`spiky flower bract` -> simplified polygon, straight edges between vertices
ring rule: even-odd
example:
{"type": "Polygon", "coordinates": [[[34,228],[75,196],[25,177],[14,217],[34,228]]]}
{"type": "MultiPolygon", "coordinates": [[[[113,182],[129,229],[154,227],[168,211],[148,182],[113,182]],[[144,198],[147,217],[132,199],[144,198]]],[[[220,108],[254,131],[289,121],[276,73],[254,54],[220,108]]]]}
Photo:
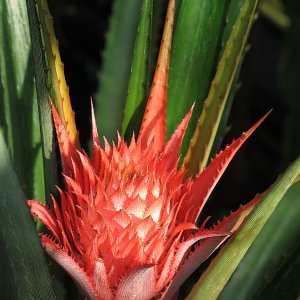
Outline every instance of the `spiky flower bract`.
{"type": "Polygon", "coordinates": [[[133,137],[128,146],[120,135],[117,145],[111,145],[105,140],[104,150],[100,145],[93,110],[92,119],[93,151],[91,160],[84,151],[76,149],[65,126],[52,105],[52,110],[63,166],[65,190],[58,188],[60,196],[59,205],[53,197],[53,208],[49,208],[33,200],[28,201],[32,214],[46,225],[52,235],[41,234],[41,241],[48,254],[55,260],[72,276],[84,295],[90,299],[137,299],[170,298],[189,275],[223,243],[253,208],[257,200],[251,202],[223,220],[211,229],[196,225],[199,216],[214,187],[236,152],[261,122],[262,119],[215,158],[202,173],[193,178],[184,178],[186,171],[183,166],[178,169],[179,153],[181,145],[192,111],[190,110],[167,143],[165,139],[167,82],[174,10],[174,1],[170,1],[164,33],[156,71],[138,138],[133,137]]]}

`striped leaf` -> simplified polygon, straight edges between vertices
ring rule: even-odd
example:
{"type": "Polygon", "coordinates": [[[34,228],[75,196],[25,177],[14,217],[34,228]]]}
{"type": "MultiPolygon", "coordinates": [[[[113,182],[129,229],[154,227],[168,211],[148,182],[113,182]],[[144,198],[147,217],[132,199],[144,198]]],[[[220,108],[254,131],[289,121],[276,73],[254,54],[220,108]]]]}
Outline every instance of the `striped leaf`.
{"type": "Polygon", "coordinates": [[[0,6],[0,78],[1,82],[0,93],[0,122],[14,167],[18,175],[22,187],[25,192],[27,197],[39,199],[44,202],[44,174],[42,158],[42,151],[39,120],[35,82],[33,59],[31,51],[32,46],[30,36],[26,3],[20,0],[13,1],[3,0],[0,6]]]}
{"type": "Polygon", "coordinates": [[[26,299],[56,299],[52,286],[52,281],[44,254],[40,241],[35,229],[34,223],[27,206],[25,197],[16,176],[11,163],[5,141],[1,131],[0,136],[0,227],[0,255],[1,259],[0,270],[0,281],[1,299],[21,300],[26,299]]]}

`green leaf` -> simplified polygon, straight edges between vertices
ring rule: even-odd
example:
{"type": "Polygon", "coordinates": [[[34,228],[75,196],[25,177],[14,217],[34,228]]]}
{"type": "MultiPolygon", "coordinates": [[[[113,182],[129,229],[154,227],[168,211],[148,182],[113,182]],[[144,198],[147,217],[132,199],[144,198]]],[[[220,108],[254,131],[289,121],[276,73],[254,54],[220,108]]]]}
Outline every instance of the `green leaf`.
{"type": "Polygon", "coordinates": [[[1,81],[0,96],[0,124],[3,129],[4,134],[13,163],[23,189],[28,198],[35,198],[44,201],[44,175],[42,159],[42,152],[39,119],[37,105],[37,101],[34,77],[34,70],[33,59],[31,51],[31,44],[26,4],[24,1],[18,0],[13,2],[5,0],[1,1],[0,10],[0,77],[1,81]]]}
{"type": "MultiPolygon", "coordinates": [[[[278,274],[282,272],[281,267],[284,262],[300,245],[300,241],[298,237],[300,236],[300,224],[299,220],[300,212],[300,183],[297,183],[289,189],[282,199],[280,203],[263,229],[256,239],[232,276],[224,289],[220,295],[219,299],[234,299],[239,300],[251,298],[257,298],[258,291],[262,290],[263,287],[278,274]],[[239,288],[243,285],[243,289],[239,288]]],[[[295,297],[282,297],[286,299],[295,299],[295,297]]],[[[293,283],[290,280],[289,284],[293,283]]]]}
{"type": "Polygon", "coordinates": [[[117,130],[121,131],[122,122],[126,96],[127,96],[128,81],[133,53],[139,18],[142,4],[142,0],[132,1],[116,0],[113,6],[113,10],[109,33],[107,39],[107,43],[104,55],[104,61],[100,77],[100,88],[95,98],[96,102],[96,119],[100,135],[104,135],[109,140],[116,138],[117,134],[117,130]]]}
{"type": "Polygon", "coordinates": [[[202,109],[204,100],[207,94],[212,77],[215,70],[215,61],[217,60],[220,40],[222,32],[222,27],[227,10],[227,1],[213,1],[192,0],[188,1],[179,1],[174,28],[173,44],[172,48],[169,79],[168,94],[167,119],[167,136],[171,135],[192,105],[196,100],[195,110],[185,137],[181,153],[185,154],[196,125],[196,123],[202,109]]]}
{"type": "Polygon", "coordinates": [[[258,300],[270,299],[274,300],[289,299],[299,299],[300,293],[299,281],[300,275],[300,246],[294,252],[287,257],[284,257],[285,261],[284,265],[280,269],[280,270],[276,272],[276,276],[272,279],[261,293],[254,298],[258,300]]]}
{"type": "Polygon", "coordinates": [[[43,47],[40,29],[40,24],[38,18],[36,4],[35,0],[26,0],[27,6],[31,40],[32,40],[32,50],[34,61],[36,83],[39,115],[41,135],[42,139],[43,161],[44,168],[45,188],[46,201],[51,204],[50,194],[55,192],[55,185],[57,182],[57,174],[56,167],[57,163],[55,154],[54,139],[54,135],[51,111],[49,103],[50,87],[48,79],[49,74],[48,73],[45,61],[45,51],[43,47]]]}
{"type": "Polygon", "coordinates": [[[43,250],[36,232],[33,221],[26,203],[25,197],[19,184],[15,173],[11,164],[5,141],[1,131],[0,136],[0,229],[0,255],[1,259],[0,270],[0,287],[2,299],[16,299],[20,300],[27,299],[56,299],[52,287],[52,282],[43,250]]]}
{"type": "Polygon", "coordinates": [[[150,62],[151,56],[153,9],[153,0],[147,1],[144,0],[142,6],[139,26],[136,39],[129,83],[122,127],[122,135],[125,135],[127,129],[129,131],[129,135],[131,135],[134,129],[139,128],[142,118],[142,116],[145,106],[150,84],[150,62]]]}
{"type": "MultiPolygon", "coordinates": [[[[225,245],[203,274],[189,296],[189,299],[216,299],[220,294],[236,270],[248,251],[271,216],[279,203],[300,172],[300,158],[298,158],[285,172],[265,193],[261,201],[241,226],[239,230],[230,239],[225,245]]],[[[241,286],[239,286],[239,290],[236,292],[241,292],[241,286]]]]}
{"type": "MultiPolygon", "coordinates": [[[[235,95],[240,86],[239,82],[238,82],[241,69],[245,54],[246,54],[249,48],[250,47],[244,46],[244,49],[242,53],[230,91],[224,109],[217,132],[210,156],[212,159],[220,151],[220,147],[222,142],[225,135],[228,131],[228,127],[227,124],[232,105],[235,97],[235,95]]],[[[229,5],[226,18],[226,24],[223,35],[222,42],[222,50],[220,53],[220,60],[222,56],[225,49],[224,45],[225,46],[229,38],[230,34],[239,14],[241,7],[245,0],[232,0],[229,5]]]]}
{"type": "Polygon", "coordinates": [[[245,0],[231,0],[228,5],[228,8],[226,14],[226,25],[225,25],[222,37],[222,48],[219,54],[219,60],[221,59],[223,54],[225,50],[226,44],[228,41],[232,32],[234,26],[240,14],[240,11],[245,2],[245,0]]]}
{"type": "Polygon", "coordinates": [[[202,171],[206,166],[211,153],[212,148],[230,90],[237,71],[246,40],[252,24],[257,2],[258,1],[244,1],[236,21],[232,28],[232,30],[227,42],[222,56],[218,65],[216,73],[199,119],[197,125],[195,132],[191,141],[189,149],[184,162],[185,167],[188,171],[187,175],[194,175],[202,171]]]}

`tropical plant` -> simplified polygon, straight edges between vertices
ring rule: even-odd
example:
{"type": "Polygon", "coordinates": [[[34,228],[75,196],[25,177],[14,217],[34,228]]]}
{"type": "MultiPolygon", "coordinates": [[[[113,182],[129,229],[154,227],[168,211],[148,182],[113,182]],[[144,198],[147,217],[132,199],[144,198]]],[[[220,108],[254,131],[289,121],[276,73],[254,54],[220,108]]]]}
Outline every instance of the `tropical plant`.
{"type": "MultiPolygon", "coordinates": [[[[0,289],[4,299],[71,299],[83,297],[90,299],[168,299],[172,298],[203,299],[296,299],[300,292],[297,282],[299,273],[300,191],[299,187],[300,162],[299,158],[264,192],[255,196],[253,200],[239,199],[244,205],[230,213],[214,208],[211,213],[204,205],[216,202],[221,194],[215,196],[212,192],[235,154],[256,129],[263,130],[268,113],[237,139],[224,148],[222,141],[228,130],[227,123],[238,84],[238,79],[250,29],[253,23],[258,1],[240,0],[212,1],[208,0],[168,1],[139,0],[133,1],[115,0],[101,69],[99,90],[94,97],[91,110],[91,131],[75,119],[47,0],[3,0],[0,6],[0,127],[0,250],[1,256],[0,289]],[[83,127],[92,133],[92,147],[81,135],[83,127]],[[161,19],[165,15],[166,22],[163,31],[161,19]],[[75,281],[75,287],[63,270],[75,281]],[[98,131],[106,137],[98,138],[98,131]],[[156,48],[161,40],[159,54],[156,48]],[[56,151],[56,138],[60,155],[56,151]]],[[[264,1],[258,3],[262,13],[284,31],[293,26],[286,14],[280,1],[264,1]]],[[[291,136],[295,135],[297,126],[287,127],[291,136]]],[[[289,141],[286,137],[286,153],[291,153],[289,141]]]]}

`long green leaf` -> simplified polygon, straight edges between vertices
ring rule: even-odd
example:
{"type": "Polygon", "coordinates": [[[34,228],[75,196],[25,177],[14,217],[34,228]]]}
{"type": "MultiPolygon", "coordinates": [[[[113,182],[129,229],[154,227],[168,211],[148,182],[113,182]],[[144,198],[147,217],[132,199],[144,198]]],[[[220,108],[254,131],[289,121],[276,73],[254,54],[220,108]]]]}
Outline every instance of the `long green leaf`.
{"type": "Polygon", "coordinates": [[[246,254],[273,213],[278,204],[300,172],[300,158],[298,158],[286,171],[266,192],[261,201],[250,215],[241,226],[237,232],[226,244],[204,273],[190,294],[189,299],[216,299],[220,294],[231,277],[237,269],[240,263],[246,254]]]}
{"type": "MultiPolygon", "coordinates": [[[[51,84],[50,75],[48,71],[46,60],[46,55],[42,40],[42,34],[40,30],[41,26],[39,22],[37,6],[35,0],[26,0],[28,11],[28,16],[30,28],[30,33],[32,41],[32,50],[34,58],[34,62],[37,92],[41,131],[43,151],[43,161],[45,173],[45,187],[46,199],[48,206],[53,205],[49,194],[54,194],[57,192],[55,186],[58,182],[57,175],[57,164],[55,152],[54,134],[51,111],[49,103],[49,98],[51,91],[51,84]]],[[[53,282],[58,300],[59,299],[65,299],[65,288],[61,282],[64,280],[65,274],[58,270],[56,266],[52,266],[51,271],[56,274],[53,277],[53,282]]]]}
{"type": "Polygon", "coordinates": [[[262,289],[277,273],[281,271],[280,267],[286,258],[300,246],[300,224],[299,220],[300,216],[300,183],[297,183],[289,189],[274,212],[270,219],[249,250],[230,279],[228,283],[222,292],[219,299],[234,299],[239,300],[257,297],[258,291],[262,289]],[[244,288],[241,289],[241,284],[244,288]]]}
{"type": "Polygon", "coordinates": [[[197,125],[195,132],[191,141],[189,149],[184,162],[185,167],[188,171],[187,175],[194,175],[202,171],[206,166],[211,153],[212,148],[218,128],[231,87],[236,74],[241,57],[252,22],[256,7],[258,1],[246,0],[241,7],[239,15],[232,29],[232,31],[228,40],[221,59],[218,65],[216,73],[199,119],[197,125]]]}
{"type": "Polygon", "coordinates": [[[213,1],[192,0],[188,1],[179,1],[176,21],[175,19],[173,42],[171,57],[168,93],[167,122],[167,133],[169,137],[172,134],[191,106],[196,101],[194,114],[193,115],[183,143],[182,153],[186,153],[191,138],[203,105],[204,100],[207,95],[209,85],[215,70],[215,62],[218,57],[219,46],[222,34],[222,26],[225,22],[225,18],[227,10],[227,1],[213,1]]]}
{"type": "Polygon", "coordinates": [[[109,140],[116,138],[117,134],[117,130],[121,131],[124,107],[127,94],[128,82],[134,46],[140,14],[142,4],[142,0],[132,1],[116,0],[113,6],[113,10],[109,33],[107,39],[107,43],[104,55],[104,61],[100,75],[100,88],[95,98],[96,102],[96,118],[100,136],[104,135],[109,140]]]}
{"type": "Polygon", "coordinates": [[[55,185],[57,182],[57,174],[56,165],[57,165],[55,153],[54,140],[54,135],[51,112],[49,104],[50,87],[48,77],[49,76],[45,61],[45,51],[43,47],[40,29],[40,24],[38,19],[36,3],[34,0],[26,0],[30,30],[30,34],[32,42],[32,50],[34,61],[36,83],[39,115],[40,121],[42,142],[44,171],[45,177],[45,188],[46,200],[50,200],[50,194],[55,192],[55,185]]]}
{"type": "Polygon", "coordinates": [[[15,173],[11,164],[5,141],[1,131],[0,136],[0,229],[0,255],[1,259],[0,270],[0,281],[1,299],[21,300],[26,299],[56,299],[52,287],[52,282],[43,250],[36,232],[33,221],[26,203],[25,197],[19,184],[15,173]]]}
{"type": "MultiPolygon", "coordinates": [[[[247,52],[249,48],[245,46],[238,65],[235,76],[228,96],[220,122],[216,135],[214,143],[209,157],[213,158],[220,151],[220,147],[224,137],[227,132],[228,132],[228,128],[227,124],[232,105],[235,97],[235,95],[240,86],[239,81],[239,77],[244,57],[247,52]]],[[[245,0],[231,0],[227,12],[226,20],[226,24],[223,35],[222,42],[222,50],[220,53],[219,61],[222,56],[225,49],[225,45],[227,44],[230,34],[239,14],[241,8],[245,0]]]]}
{"type": "Polygon", "coordinates": [[[147,1],[144,0],[142,5],[141,14],[135,46],[128,89],[123,121],[122,128],[122,135],[125,135],[126,130],[132,133],[134,127],[140,127],[138,126],[133,126],[132,123],[140,123],[141,121],[150,84],[150,66],[152,30],[153,6],[153,0],[147,1]]]}
{"type": "Polygon", "coordinates": [[[36,92],[35,88],[33,59],[31,51],[31,42],[29,32],[29,28],[26,3],[20,0],[14,1],[2,0],[0,7],[0,77],[1,81],[0,94],[0,125],[3,129],[14,166],[27,197],[39,199],[44,202],[44,177],[40,131],[36,92]]]}
{"type": "Polygon", "coordinates": [[[267,287],[260,293],[254,298],[257,300],[264,300],[269,298],[273,300],[292,299],[300,299],[300,289],[299,285],[300,271],[300,245],[294,252],[287,257],[283,257],[284,262],[283,266],[281,266],[280,270],[276,272],[276,276],[270,281],[268,283],[267,287]]]}

